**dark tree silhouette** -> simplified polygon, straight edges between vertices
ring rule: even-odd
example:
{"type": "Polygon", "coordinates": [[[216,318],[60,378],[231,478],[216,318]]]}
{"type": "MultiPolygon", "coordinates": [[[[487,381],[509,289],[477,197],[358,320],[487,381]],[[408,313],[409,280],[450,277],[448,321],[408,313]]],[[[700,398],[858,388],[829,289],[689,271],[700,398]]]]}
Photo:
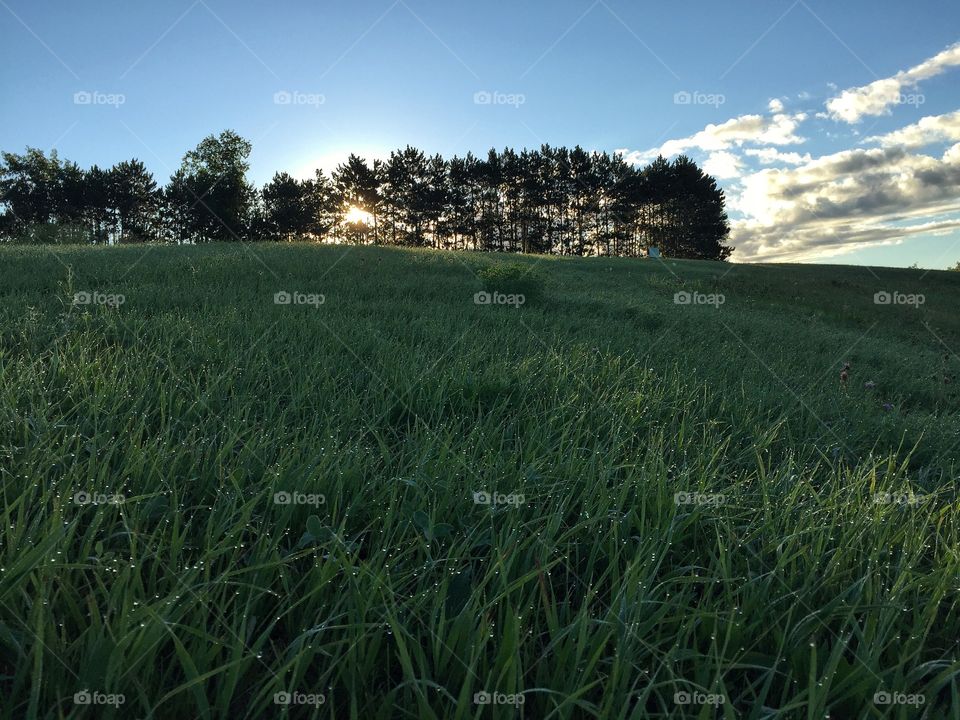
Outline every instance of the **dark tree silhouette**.
{"type": "Polygon", "coordinates": [[[94,165],[86,173],[84,187],[84,219],[90,233],[90,242],[95,243],[102,243],[109,242],[114,224],[111,204],[110,173],[94,165]]]}
{"type": "Polygon", "coordinates": [[[42,150],[28,147],[23,155],[7,152],[2,153],[3,164],[0,170],[0,195],[5,205],[5,211],[12,219],[11,224],[25,240],[40,240],[48,224],[56,221],[55,210],[62,202],[58,201],[60,163],[55,150],[48,159],[42,150]]]}
{"type": "Polygon", "coordinates": [[[301,234],[306,234],[311,222],[311,209],[308,198],[309,188],[285,172],[277,172],[269,184],[263,186],[262,193],[264,228],[262,233],[271,238],[287,240],[301,234]]]}
{"type": "Polygon", "coordinates": [[[381,194],[380,190],[383,179],[383,167],[381,162],[375,160],[372,167],[367,165],[366,161],[358,156],[351,154],[346,163],[337,167],[333,174],[333,183],[341,204],[341,211],[344,218],[351,208],[356,208],[370,214],[373,218],[372,227],[364,223],[340,223],[341,237],[356,242],[369,242],[378,243],[380,239],[381,194]]]}
{"type": "Polygon", "coordinates": [[[276,173],[271,182],[264,186],[262,192],[263,218],[262,235],[272,239],[291,240],[299,238],[319,239],[327,235],[336,223],[337,201],[330,182],[319,169],[314,179],[298,180],[286,173],[276,173]]]}
{"type": "Polygon", "coordinates": [[[196,148],[185,154],[181,166],[171,178],[165,198],[168,209],[174,215],[174,236],[180,241],[228,240],[247,240],[254,217],[256,190],[245,177],[249,167],[248,158],[252,149],[251,143],[229,129],[217,136],[211,135],[201,141],[196,148]]]}
{"type": "Polygon", "coordinates": [[[328,178],[319,170],[313,179],[299,180],[281,171],[258,192],[246,179],[251,144],[230,130],[207,138],[184,156],[182,165],[161,192],[140,161],[123,162],[106,171],[95,166],[86,171],[29,147],[23,156],[4,152],[0,180],[4,211],[0,218],[0,238],[125,242],[156,238],[183,244],[213,240],[263,239],[386,244],[447,249],[578,255],[638,256],[657,246],[666,256],[724,260],[731,254],[724,193],[690,158],[681,155],[671,162],[661,156],[640,170],[624,161],[621,156],[545,145],[538,149],[489,151],[485,158],[429,156],[411,145],[391,153],[387,162],[368,162],[353,154],[328,178]]]}
{"type": "Polygon", "coordinates": [[[118,163],[107,174],[107,184],[108,206],[114,214],[115,228],[119,242],[142,242],[157,236],[157,213],[160,203],[160,195],[153,177],[139,159],[118,163]]]}

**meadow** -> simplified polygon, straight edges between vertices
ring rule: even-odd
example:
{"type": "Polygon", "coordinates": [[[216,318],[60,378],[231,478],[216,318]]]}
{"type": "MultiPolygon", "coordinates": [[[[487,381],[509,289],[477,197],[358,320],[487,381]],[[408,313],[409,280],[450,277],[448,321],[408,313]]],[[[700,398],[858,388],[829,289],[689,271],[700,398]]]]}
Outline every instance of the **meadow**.
{"type": "Polygon", "coordinates": [[[539,257],[380,248],[261,243],[171,247],[0,247],[0,718],[532,718],[960,718],[960,537],[958,533],[960,273],[836,266],[742,265],[702,261],[539,257]],[[475,302],[483,289],[524,296],[523,303],[475,302]]]}

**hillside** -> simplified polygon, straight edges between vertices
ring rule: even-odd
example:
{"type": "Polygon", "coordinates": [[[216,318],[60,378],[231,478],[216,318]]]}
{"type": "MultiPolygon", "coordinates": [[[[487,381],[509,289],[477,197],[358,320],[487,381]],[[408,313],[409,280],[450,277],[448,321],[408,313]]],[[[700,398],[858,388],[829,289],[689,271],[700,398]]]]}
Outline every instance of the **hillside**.
{"type": "Polygon", "coordinates": [[[364,247],[224,244],[192,247],[0,247],[0,480],[4,495],[0,571],[0,717],[60,717],[80,689],[125,695],[121,713],[134,717],[270,717],[277,693],[324,694],[324,704],[289,706],[289,717],[400,717],[490,717],[481,693],[490,693],[493,717],[524,717],[601,718],[714,716],[709,697],[732,717],[855,717],[917,710],[876,704],[875,693],[921,694],[932,717],[958,713],[958,533],[960,273],[879,268],[494,255],[364,247]],[[521,306],[475,304],[487,266],[509,263],[535,266],[522,282],[535,291],[521,306]],[[882,292],[923,296],[912,305],[875,303],[882,292]],[[712,304],[677,304],[676,293],[693,293],[712,304]]]}

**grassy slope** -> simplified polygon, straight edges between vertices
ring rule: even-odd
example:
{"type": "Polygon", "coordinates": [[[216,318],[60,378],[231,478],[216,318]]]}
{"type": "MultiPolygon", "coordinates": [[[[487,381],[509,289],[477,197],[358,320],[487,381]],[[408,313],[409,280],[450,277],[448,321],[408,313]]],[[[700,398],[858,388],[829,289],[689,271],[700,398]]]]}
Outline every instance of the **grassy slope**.
{"type": "Polygon", "coordinates": [[[724,692],[726,717],[912,717],[915,707],[874,705],[876,690],[926,694],[925,710],[960,718],[957,499],[955,487],[960,440],[955,375],[960,367],[960,274],[819,266],[731,266],[691,261],[519,258],[547,272],[546,296],[520,309],[474,306],[475,268],[503,257],[402,250],[258,245],[250,247],[0,248],[0,481],[3,495],[0,546],[0,705],[3,717],[112,716],[109,707],[74,707],[72,694],[84,688],[126,695],[117,717],[270,717],[278,691],[325,692],[328,701],[315,712],[295,706],[289,717],[513,717],[513,708],[474,705],[476,691],[526,692],[523,714],[531,718],[713,716],[714,708],[676,705],[675,692],[724,692]],[[880,289],[926,293],[920,310],[872,304],[880,289]],[[82,289],[125,294],[120,309],[70,306],[82,289]],[[679,289],[725,293],[721,309],[673,305],[679,289]],[[274,305],[273,294],[280,290],[324,293],[322,308],[274,305]],[[472,491],[524,494],[520,508],[476,505],[472,491]],[[275,491],[324,494],[319,508],[274,504],[275,491]],[[71,498],[78,491],[122,493],[123,505],[76,505],[71,498]],[[721,504],[676,505],[676,492],[722,493],[721,504]],[[876,493],[923,493],[918,504],[875,503],[876,493]],[[853,363],[847,391],[837,381],[842,361],[853,363]]]}

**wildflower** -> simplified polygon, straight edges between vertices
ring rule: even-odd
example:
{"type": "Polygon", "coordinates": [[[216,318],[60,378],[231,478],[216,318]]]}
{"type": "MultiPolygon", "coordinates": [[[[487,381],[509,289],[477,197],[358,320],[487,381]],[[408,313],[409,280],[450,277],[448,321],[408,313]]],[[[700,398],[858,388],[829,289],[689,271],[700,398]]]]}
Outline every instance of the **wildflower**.
{"type": "Polygon", "coordinates": [[[875,382],[869,380],[864,383],[864,388],[873,390],[876,386],[875,382]]]}
{"type": "Polygon", "coordinates": [[[888,412],[893,410],[894,406],[890,403],[883,403],[882,408],[884,411],[888,412]]]}
{"type": "Polygon", "coordinates": [[[846,362],[842,370],[841,369],[840,377],[841,385],[845,385],[849,376],[849,371],[851,367],[850,363],[846,362]]]}

